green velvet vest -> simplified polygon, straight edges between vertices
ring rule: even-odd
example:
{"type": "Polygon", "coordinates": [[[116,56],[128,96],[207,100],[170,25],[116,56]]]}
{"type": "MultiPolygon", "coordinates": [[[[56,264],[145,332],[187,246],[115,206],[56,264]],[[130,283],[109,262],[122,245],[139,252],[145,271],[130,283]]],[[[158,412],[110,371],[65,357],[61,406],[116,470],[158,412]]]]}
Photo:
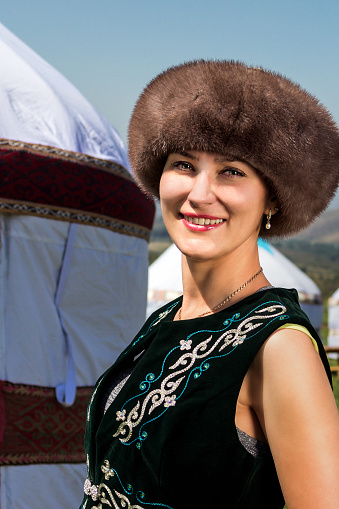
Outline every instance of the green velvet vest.
{"type": "Polygon", "coordinates": [[[252,295],[218,313],[190,320],[172,321],[182,299],[177,299],[152,315],[130,345],[97,383],[88,410],[85,443],[88,467],[82,509],[114,507],[140,508],[205,509],[219,507],[230,509],[279,509],[285,506],[271,454],[256,457],[247,452],[239,440],[235,424],[235,414],[238,395],[247,370],[265,340],[285,322],[304,325],[318,342],[321,357],[330,378],[327,359],[318,335],[299,306],[296,291],[272,288],[252,295]],[[140,358],[130,377],[106,412],[100,409],[116,374],[124,370],[139,354],[140,358]]]}

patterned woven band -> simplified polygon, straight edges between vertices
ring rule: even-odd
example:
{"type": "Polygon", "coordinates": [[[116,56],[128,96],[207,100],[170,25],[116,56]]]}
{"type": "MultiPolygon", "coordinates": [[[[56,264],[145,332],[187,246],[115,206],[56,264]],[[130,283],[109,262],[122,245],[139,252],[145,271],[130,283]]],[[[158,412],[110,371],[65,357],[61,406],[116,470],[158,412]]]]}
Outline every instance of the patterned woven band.
{"type": "Polygon", "coordinates": [[[154,203],[142,193],[127,170],[114,162],[56,148],[8,140],[0,139],[0,211],[21,214],[26,214],[86,224],[110,229],[119,233],[135,236],[148,240],[154,217],[154,203]]]}
{"type": "Polygon", "coordinates": [[[19,384],[13,384],[9,382],[0,382],[0,465],[22,465],[42,463],[85,463],[84,445],[83,447],[87,407],[93,388],[89,387],[78,388],[75,403],[70,407],[62,407],[55,398],[55,389],[19,384]]]}

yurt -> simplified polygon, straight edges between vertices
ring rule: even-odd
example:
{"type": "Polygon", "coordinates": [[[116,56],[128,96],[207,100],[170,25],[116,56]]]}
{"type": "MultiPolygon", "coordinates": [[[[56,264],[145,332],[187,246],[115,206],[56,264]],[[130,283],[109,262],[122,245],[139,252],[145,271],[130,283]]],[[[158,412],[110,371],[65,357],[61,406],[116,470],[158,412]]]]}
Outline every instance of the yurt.
{"type": "MultiPolygon", "coordinates": [[[[306,312],[315,328],[319,331],[322,320],[323,308],[321,292],[317,285],[303,272],[286,257],[273,246],[267,242],[259,239],[258,243],[260,263],[268,280],[273,285],[278,287],[293,288],[297,289],[302,309],[306,312]]],[[[156,309],[167,302],[182,294],[181,266],[181,254],[173,243],[150,267],[149,272],[148,297],[147,314],[149,315],[156,309]]]]}
{"type": "Polygon", "coordinates": [[[337,289],[332,296],[328,299],[328,329],[329,327],[328,336],[328,345],[334,347],[339,347],[339,289],[337,289]]]}
{"type": "Polygon", "coordinates": [[[137,187],[129,170],[125,148],[117,132],[66,79],[0,24],[0,178],[0,321],[0,509],[43,507],[73,509],[80,506],[86,472],[83,444],[87,404],[95,381],[111,364],[137,331],[145,317],[148,258],[148,242],[154,214],[154,205],[137,187]]]}

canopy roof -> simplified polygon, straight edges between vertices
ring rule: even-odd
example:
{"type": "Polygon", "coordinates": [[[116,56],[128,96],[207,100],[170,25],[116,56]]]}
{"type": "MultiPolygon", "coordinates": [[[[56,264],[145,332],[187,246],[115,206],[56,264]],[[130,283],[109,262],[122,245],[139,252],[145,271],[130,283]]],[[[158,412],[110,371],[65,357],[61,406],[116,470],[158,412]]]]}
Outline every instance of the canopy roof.
{"type": "Polygon", "coordinates": [[[0,62],[1,70],[0,93],[0,209],[7,212],[35,215],[103,227],[117,232],[148,239],[154,215],[154,204],[144,196],[136,185],[130,172],[125,148],[115,129],[80,93],[71,83],[8,30],[0,23],[0,62]]]}
{"type": "Polygon", "coordinates": [[[97,158],[108,159],[128,169],[128,162],[124,146],[119,136],[114,128],[81,94],[67,79],[7,29],[0,23],[0,66],[1,70],[0,97],[1,116],[0,121],[0,138],[3,138],[41,144],[90,155],[97,158]]]}

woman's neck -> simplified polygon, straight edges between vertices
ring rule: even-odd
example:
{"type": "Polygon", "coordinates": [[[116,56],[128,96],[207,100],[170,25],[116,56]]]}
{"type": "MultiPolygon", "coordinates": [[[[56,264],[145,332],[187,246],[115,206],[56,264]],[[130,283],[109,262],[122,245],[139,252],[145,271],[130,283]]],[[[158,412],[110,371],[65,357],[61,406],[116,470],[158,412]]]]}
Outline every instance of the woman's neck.
{"type": "Polygon", "coordinates": [[[258,251],[256,246],[252,253],[247,252],[245,256],[239,257],[236,253],[232,253],[225,259],[211,262],[207,261],[189,259],[183,255],[182,265],[183,275],[183,300],[181,312],[181,318],[187,319],[196,317],[207,312],[211,311],[228,297],[251,279],[253,278],[245,287],[240,290],[217,310],[223,309],[250,295],[262,287],[270,284],[262,272],[254,278],[253,277],[260,271],[260,265],[258,251]]]}

